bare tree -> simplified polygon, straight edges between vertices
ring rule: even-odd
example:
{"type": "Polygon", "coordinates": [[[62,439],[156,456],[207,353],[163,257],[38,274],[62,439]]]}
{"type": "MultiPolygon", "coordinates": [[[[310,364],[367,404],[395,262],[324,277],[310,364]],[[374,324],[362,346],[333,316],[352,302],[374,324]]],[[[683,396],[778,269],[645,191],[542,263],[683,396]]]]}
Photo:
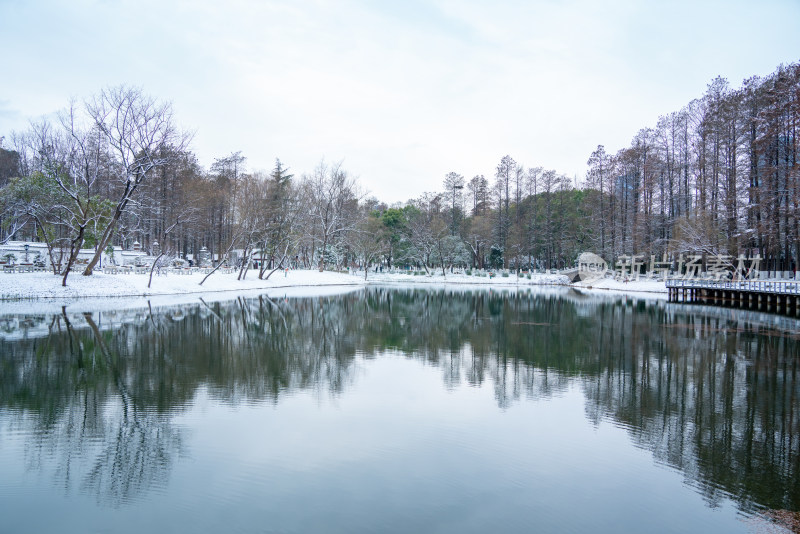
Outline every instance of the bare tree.
{"type": "Polygon", "coordinates": [[[516,176],[517,167],[517,163],[509,154],[502,158],[496,169],[496,173],[495,194],[497,202],[497,225],[496,229],[497,237],[497,247],[503,254],[503,266],[507,267],[508,260],[505,253],[506,244],[511,223],[510,218],[510,206],[511,184],[516,176]]]}
{"type": "Polygon", "coordinates": [[[485,267],[485,258],[487,247],[492,243],[492,224],[491,220],[488,216],[478,215],[469,219],[465,233],[465,239],[473,258],[473,265],[481,269],[485,267]]]}
{"type": "Polygon", "coordinates": [[[462,191],[464,187],[464,177],[458,173],[450,172],[445,177],[443,183],[444,189],[450,201],[450,210],[449,214],[451,235],[458,235],[460,222],[463,217],[462,200],[463,196],[462,191]]]}
{"type": "Polygon", "coordinates": [[[475,175],[467,185],[469,191],[472,199],[472,215],[478,215],[483,214],[488,207],[488,182],[483,175],[475,175]]]}
{"type": "Polygon", "coordinates": [[[188,143],[189,135],[178,131],[173,121],[171,104],[159,102],[145,95],[137,88],[119,86],[102,91],[86,104],[86,111],[96,130],[103,135],[104,141],[114,154],[117,185],[119,189],[111,217],[104,226],[97,242],[96,252],[88,264],[83,274],[90,275],[110,240],[117,224],[140,185],[152,175],[156,169],[169,163],[188,143]],[[161,150],[168,147],[173,150],[161,150]]]}
{"type": "Polygon", "coordinates": [[[319,258],[319,272],[324,271],[329,248],[335,245],[346,233],[354,228],[358,221],[358,202],[361,196],[355,181],[342,167],[341,162],[329,166],[322,160],[311,176],[304,176],[304,188],[309,209],[308,218],[308,231],[318,248],[319,258]]]}
{"type": "Polygon", "coordinates": [[[61,217],[61,224],[68,229],[69,254],[63,273],[62,286],[66,286],[67,279],[87,238],[91,241],[96,241],[99,229],[107,226],[111,218],[111,206],[109,201],[99,194],[100,184],[109,174],[110,160],[106,141],[100,130],[83,116],[73,102],[68,109],[60,115],[61,131],[48,133],[49,128],[41,128],[37,136],[47,136],[40,150],[41,170],[53,181],[63,194],[64,202],[55,209],[61,217]]]}
{"type": "Polygon", "coordinates": [[[188,220],[191,220],[194,210],[190,207],[186,207],[184,212],[178,215],[174,222],[170,226],[166,228],[162,234],[161,239],[162,246],[160,252],[151,265],[147,287],[150,288],[154,271],[162,266],[160,264],[163,258],[172,256],[175,252],[169,245],[168,237],[176,227],[188,220]]]}
{"type": "Polygon", "coordinates": [[[367,279],[370,266],[374,261],[382,257],[386,252],[388,248],[387,243],[388,239],[386,228],[379,217],[370,214],[366,214],[361,219],[354,230],[350,235],[349,239],[356,255],[364,270],[365,281],[367,279]]]}
{"type": "Polygon", "coordinates": [[[434,257],[441,239],[448,234],[446,225],[442,219],[440,211],[441,196],[427,193],[411,203],[415,209],[410,211],[408,217],[408,238],[410,246],[407,252],[410,259],[422,265],[426,272],[429,272],[428,267],[433,265],[434,257]]]}

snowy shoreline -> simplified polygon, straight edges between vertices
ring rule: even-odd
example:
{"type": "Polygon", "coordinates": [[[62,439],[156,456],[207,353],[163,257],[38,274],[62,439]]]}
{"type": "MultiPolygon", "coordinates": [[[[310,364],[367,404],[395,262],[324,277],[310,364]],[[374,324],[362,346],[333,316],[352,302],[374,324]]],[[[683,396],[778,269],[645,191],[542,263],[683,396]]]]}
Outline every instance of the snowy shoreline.
{"type": "Polygon", "coordinates": [[[618,280],[613,278],[600,278],[583,282],[571,283],[570,287],[583,290],[612,292],[615,293],[637,294],[644,293],[653,296],[658,296],[667,297],[667,291],[665,281],[647,280],[635,280],[627,282],[618,280]]]}
{"type": "Polygon", "coordinates": [[[610,279],[571,284],[564,275],[532,274],[530,279],[512,274],[506,277],[500,276],[492,278],[453,273],[443,276],[439,272],[432,275],[417,276],[401,273],[370,273],[366,281],[362,272],[352,274],[314,270],[291,270],[286,273],[276,273],[268,280],[259,280],[252,270],[244,281],[237,280],[237,273],[214,273],[202,286],[198,285],[204,275],[200,273],[181,275],[171,273],[165,276],[153,275],[152,288],[147,288],[148,274],[113,274],[96,273],[90,277],[74,274],[68,278],[67,287],[61,287],[61,277],[48,273],[32,273],[0,274],[0,302],[63,299],[138,297],[160,297],[220,293],[305,289],[307,294],[329,293],[315,288],[344,286],[354,289],[368,285],[396,285],[419,286],[440,285],[468,285],[478,287],[514,287],[559,286],[591,291],[598,290],[629,293],[667,293],[663,282],[645,281],[622,282],[610,279]]]}
{"type": "Polygon", "coordinates": [[[61,277],[48,273],[32,273],[0,274],[0,301],[19,300],[96,298],[167,296],[274,289],[301,287],[350,286],[364,286],[360,280],[350,275],[340,273],[296,270],[285,273],[276,273],[268,280],[259,280],[252,270],[244,281],[237,280],[238,273],[213,273],[201,287],[200,283],[204,277],[204,273],[153,275],[152,287],[148,288],[149,274],[114,274],[96,273],[87,278],[77,273],[68,278],[66,287],[61,287],[61,277]]]}

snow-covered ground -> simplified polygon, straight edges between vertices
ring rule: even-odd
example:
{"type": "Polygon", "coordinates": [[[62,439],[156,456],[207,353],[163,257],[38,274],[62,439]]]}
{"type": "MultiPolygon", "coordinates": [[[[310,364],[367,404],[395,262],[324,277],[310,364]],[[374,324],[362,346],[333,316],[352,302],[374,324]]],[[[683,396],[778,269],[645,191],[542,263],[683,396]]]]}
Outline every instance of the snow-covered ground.
{"type": "Polygon", "coordinates": [[[211,275],[202,286],[198,285],[205,275],[198,273],[188,275],[170,274],[159,276],[154,274],[151,288],[147,287],[149,274],[114,274],[96,273],[88,278],[78,273],[69,275],[66,288],[61,286],[61,277],[48,273],[0,273],[0,298],[7,299],[145,296],[158,295],[181,295],[202,293],[259,290],[294,287],[347,286],[364,286],[363,279],[351,275],[332,272],[320,272],[313,270],[292,270],[285,274],[278,271],[267,280],[258,280],[256,271],[251,271],[244,281],[237,280],[237,273],[227,273],[217,272],[211,275]]]}
{"type": "Polygon", "coordinates": [[[585,289],[610,291],[614,292],[659,294],[666,298],[667,294],[666,286],[664,281],[658,281],[644,278],[637,280],[624,281],[605,277],[601,277],[572,284],[573,287],[585,289]]]}
{"type": "MultiPolygon", "coordinates": [[[[237,281],[237,273],[214,273],[200,286],[204,274],[179,275],[171,273],[163,276],[154,275],[151,289],[147,287],[148,274],[114,274],[96,273],[89,278],[76,273],[69,276],[66,288],[61,286],[61,277],[46,273],[0,273],[0,300],[7,301],[0,304],[0,311],[10,308],[9,300],[48,299],[69,300],[90,298],[95,301],[93,307],[100,307],[98,300],[113,297],[162,297],[171,302],[176,302],[177,296],[206,295],[225,292],[251,292],[279,290],[295,296],[308,295],[321,295],[355,289],[368,284],[443,285],[495,286],[499,287],[566,286],[570,283],[564,275],[532,274],[531,278],[510,274],[507,278],[500,275],[494,277],[449,273],[443,276],[441,272],[417,276],[401,273],[378,273],[370,272],[366,281],[362,272],[352,274],[312,270],[291,270],[286,274],[278,271],[268,280],[259,280],[252,270],[244,281],[237,281]]],[[[577,288],[610,290],[616,292],[666,294],[665,283],[645,280],[626,282],[604,278],[572,285],[577,288]]]]}

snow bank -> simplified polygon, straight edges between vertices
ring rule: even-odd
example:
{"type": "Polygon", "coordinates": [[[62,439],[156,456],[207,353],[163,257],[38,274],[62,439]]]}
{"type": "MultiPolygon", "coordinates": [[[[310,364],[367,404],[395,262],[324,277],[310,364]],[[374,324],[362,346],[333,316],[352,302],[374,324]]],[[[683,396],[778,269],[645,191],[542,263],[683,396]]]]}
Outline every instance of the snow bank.
{"type": "MultiPolygon", "coordinates": [[[[217,272],[211,275],[202,286],[198,285],[206,274],[197,273],[186,275],[180,274],[154,275],[151,288],[147,287],[149,274],[114,274],[96,273],[88,277],[82,276],[79,272],[68,276],[67,287],[61,287],[61,277],[48,273],[0,273],[0,299],[69,299],[88,297],[112,297],[176,295],[283,288],[337,286],[364,286],[363,280],[350,275],[332,272],[320,272],[313,270],[294,270],[287,273],[276,272],[267,280],[259,280],[255,271],[251,271],[244,281],[237,280],[237,273],[225,273],[217,272]]],[[[319,294],[317,289],[313,294],[319,294]]]]}
{"type": "MultiPolygon", "coordinates": [[[[459,273],[448,273],[444,276],[440,270],[432,272],[428,275],[414,275],[403,273],[379,273],[369,272],[368,277],[369,283],[389,284],[400,283],[416,285],[421,284],[465,284],[479,286],[520,286],[543,285],[569,285],[569,278],[563,275],[534,273],[529,280],[526,275],[518,276],[514,272],[505,277],[498,275],[494,277],[470,275],[459,273]]],[[[363,279],[364,274],[362,270],[358,275],[363,279]]]]}
{"type": "MultiPolygon", "coordinates": [[[[13,313],[36,307],[29,299],[46,299],[52,303],[75,303],[76,299],[86,300],[81,307],[91,310],[105,309],[117,305],[108,297],[145,297],[153,302],[174,303],[181,301],[180,295],[185,295],[185,300],[195,302],[198,296],[207,300],[228,299],[230,291],[244,295],[266,293],[289,297],[321,296],[355,290],[368,284],[422,286],[433,287],[458,285],[462,286],[512,288],[536,286],[570,286],[567,276],[552,274],[532,274],[530,280],[525,275],[518,277],[512,273],[508,277],[498,276],[494,277],[449,273],[443,276],[441,272],[416,276],[398,273],[370,273],[365,282],[363,272],[351,274],[312,270],[292,270],[287,273],[277,272],[268,280],[259,280],[253,270],[244,281],[237,281],[237,273],[214,273],[200,286],[204,274],[179,275],[172,273],[160,276],[154,275],[151,289],[147,288],[148,274],[114,274],[96,273],[89,278],[76,273],[69,276],[67,287],[61,287],[61,277],[46,273],[0,273],[0,312],[13,313]]],[[[666,294],[665,282],[645,281],[623,282],[608,278],[601,278],[571,285],[575,288],[630,293],[666,294]]]]}
{"type": "Polygon", "coordinates": [[[632,280],[627,282],[614,279],[615,278],[597,278],[571,284],[574,287],[582,289],[601,290],[605,290],[614,292],[658,294],[666,299],[667,293],[666,285],[664,281],[648,280],[650,279],[632,280]]]}

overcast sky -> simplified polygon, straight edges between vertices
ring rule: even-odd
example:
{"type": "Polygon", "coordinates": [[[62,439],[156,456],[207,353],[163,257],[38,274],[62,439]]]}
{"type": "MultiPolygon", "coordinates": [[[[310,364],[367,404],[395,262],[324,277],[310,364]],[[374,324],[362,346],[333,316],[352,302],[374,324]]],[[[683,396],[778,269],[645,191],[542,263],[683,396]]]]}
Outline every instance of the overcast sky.
{"type": "Polygon", "coordinates": [[[249,170],[271,169],[277,156],[297,174],[310,171],[320,160],[339,161],[374,195],[387,202],[406,200],[439,188],[447,171],[491,177],[502,155],[509,154],[524,166],[543,166],[582,179],[590,153],[600,143],[611,153],[626,146],[637,131],[702,95],[711,79],[720,74],[737,88],[745,77],[770,74],[779,64],[800,61],[800,0],[718,1],[472,1],[468,0],[302,1],[169,0],[69,1],[0,0],[0,44],[4,66],[0,80],[0,136],[26,128],[29,121],[64,108],[71,97],[82,99],[109,85],[135,84],[151,95],[172,102],[180,126],[196,132],[192,147],[204,167],[236,150],[244,153],[249,170]]]}

